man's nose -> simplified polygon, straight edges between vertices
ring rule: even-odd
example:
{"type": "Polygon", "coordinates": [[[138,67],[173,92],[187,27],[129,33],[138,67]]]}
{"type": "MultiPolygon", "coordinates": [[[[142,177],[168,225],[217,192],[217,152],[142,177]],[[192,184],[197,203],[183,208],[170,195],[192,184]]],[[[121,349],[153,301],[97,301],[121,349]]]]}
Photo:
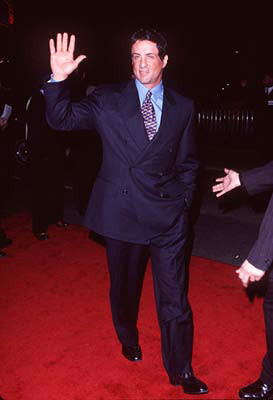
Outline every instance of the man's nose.
{"type": "Polygon", "coordinates": [[[145,57],[141,57],[140,62],[140,67],[143,67],[141,68],[146,67],[147,64],[146,59],[145,57]]]}

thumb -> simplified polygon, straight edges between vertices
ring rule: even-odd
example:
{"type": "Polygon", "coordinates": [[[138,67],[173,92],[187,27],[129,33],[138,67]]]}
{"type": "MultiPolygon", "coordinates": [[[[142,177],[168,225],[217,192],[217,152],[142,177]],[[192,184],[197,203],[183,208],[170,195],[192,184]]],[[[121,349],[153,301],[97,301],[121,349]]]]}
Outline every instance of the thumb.
{"type": "Polygon", "coordinates": [[[230,169],[224,168],[224,171],[227,175],[229,173],[230,169]]]}
{"type": "Polygon", "coordinates": [[[74,61],[74,63],[78,66],[83,60],[87,58],[85,55],[81,55],[77,57],[74,61]]]}

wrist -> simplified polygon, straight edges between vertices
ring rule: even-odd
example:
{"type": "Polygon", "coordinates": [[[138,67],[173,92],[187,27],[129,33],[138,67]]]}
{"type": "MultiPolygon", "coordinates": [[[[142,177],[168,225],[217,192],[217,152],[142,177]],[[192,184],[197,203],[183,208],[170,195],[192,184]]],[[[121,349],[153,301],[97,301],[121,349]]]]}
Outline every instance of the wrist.
{"type": "Polygon", "coordinates": [[[235,172],[235,183],[236,187],[242,186],[241,185],[240,177],[239,173],[235,172]]]}
{"type": "Polygon", "coordinates": [[[59,82],[64,80],[67,79],[68,75],[58,74],[51,74],[50,81],[53,82],[59,82]]]}

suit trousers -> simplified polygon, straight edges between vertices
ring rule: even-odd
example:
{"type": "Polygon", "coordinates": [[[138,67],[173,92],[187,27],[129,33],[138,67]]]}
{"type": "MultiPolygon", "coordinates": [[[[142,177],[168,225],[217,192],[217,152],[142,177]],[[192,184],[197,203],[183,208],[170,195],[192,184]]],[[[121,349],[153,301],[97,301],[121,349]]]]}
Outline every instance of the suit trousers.
{"type": "Polygon", "coordinates": [[[137,326],[138,315],[140,299],[147,262],[150,255],[151,261],[154,290],[158,318],[161,334],[161,344],[163,363],[166,370],[169,375],[191,371],[193,336],[193,322],[191,308],[187,298],[188,276],[187,250],[188,230],[188,217],[186,213],[180,216],[179,220],[169,231],[150,240],[149,245],[143,245],[105,238],[111,285],[110,290],[110,300],[113,320],[117,335],[121,343],[127,346],[134,346],[138,344],[139,336],[137,326]]]}
{"type": "Polygon", "coordinates": [[[264,299],[264,311],[265,327],[266,337],[267,351],[263,360],[261,378],[264,382],[268,384],[273,385],[273,271],[271,270],[268,276],[265,298],[264,299]]]}
{"type": "Polygon", "coordinates": [[[31,166],[32,172],[32,229],[33,233],[46,232],[50,224],[55,223],[63,219],[64,203],[64,179],[65,157],[64,149],[58,149],[56,145],[50,155],[50,149],[48,150],[49,154],[48,156],[44,156],[34,155],[31,166]]]}

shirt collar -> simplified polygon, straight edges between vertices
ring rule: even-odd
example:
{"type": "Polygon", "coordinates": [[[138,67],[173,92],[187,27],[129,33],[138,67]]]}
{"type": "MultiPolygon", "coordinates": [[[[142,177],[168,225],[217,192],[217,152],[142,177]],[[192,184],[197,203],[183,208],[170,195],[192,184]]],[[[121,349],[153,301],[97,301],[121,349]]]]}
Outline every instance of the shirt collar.
{"type": "MultiPolygon", "coordinates": [[[[160,83],[151,89],[150,89],[152,93],[152,99],[156,102],[163,97],[163,83],[161,79],[160,83]]],[[[143,102],[149,89],[144,86],[138,79],[135,79],[135,81],[138,92],[141,105],[142,105],[143,102]]]]}

